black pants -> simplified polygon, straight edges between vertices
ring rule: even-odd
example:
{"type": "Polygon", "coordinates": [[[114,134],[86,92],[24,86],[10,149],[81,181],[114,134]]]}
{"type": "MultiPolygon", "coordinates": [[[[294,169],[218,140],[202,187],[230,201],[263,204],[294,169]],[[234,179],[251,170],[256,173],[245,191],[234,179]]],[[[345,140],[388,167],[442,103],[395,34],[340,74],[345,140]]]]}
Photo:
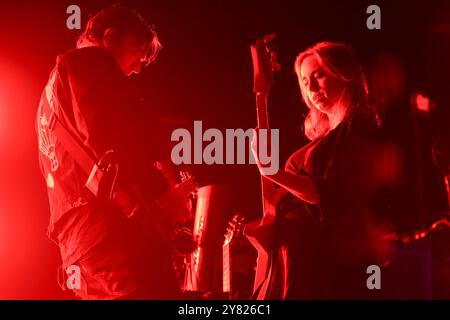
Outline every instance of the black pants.
{"type": "Polygon", "coordinates": [[[121,212],[115,209],[112,205],[95,200],[87,205],[71,210],[57,225],[59,245],[63,261],[63,269],[67,270],[68,266],[75,266],[79,268],[81,275],[78,287],[72,289],[80,299],[177,299],[179,295],[179,287],[173,267],[171,253],[164,244],[156,231],[149,226],[144,226],[138,221],[126,218],[121,212]]]}

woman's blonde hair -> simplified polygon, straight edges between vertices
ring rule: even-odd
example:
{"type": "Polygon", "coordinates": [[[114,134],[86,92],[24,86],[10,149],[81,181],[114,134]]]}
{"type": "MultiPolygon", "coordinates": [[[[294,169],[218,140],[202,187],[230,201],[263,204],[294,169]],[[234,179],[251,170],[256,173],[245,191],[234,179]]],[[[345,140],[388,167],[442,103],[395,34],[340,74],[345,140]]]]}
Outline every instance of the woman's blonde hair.
{"type": "MultiPolygon", "coordinates": [[[[347,101],[347,109],[345,117],[349,116],[353,110],[357,108],[365,112],[375,114],[369,105],[368,100],[368,90],[367,81],[362,68],[355,55],[351,47],[343,43],[329,42],[320,42],[300,53],[297,57],[295,63],[295,71],[299,79],[301,78],[301,66],[306,57],[315,56],[319,64],[328,75],[347,83],[346,89],[347,101]]],[[[321,137],[329,132],[330,128],[327,116],[316,108],[306,94],[306,88],[302,81],[299,81],[302,97],[309,110],[304,122],[304,133],[308,139],[314,140],[321,137]]]]}

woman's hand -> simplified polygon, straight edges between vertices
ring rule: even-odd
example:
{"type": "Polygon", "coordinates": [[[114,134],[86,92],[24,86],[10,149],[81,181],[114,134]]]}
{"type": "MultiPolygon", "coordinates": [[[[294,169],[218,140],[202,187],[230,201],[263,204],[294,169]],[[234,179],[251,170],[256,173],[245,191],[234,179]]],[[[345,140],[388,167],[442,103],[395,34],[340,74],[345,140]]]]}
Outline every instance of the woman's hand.
{"type": "Polygon", "coordinates": [[[261,175],[263,176],[267,175],[265,173],[266,170],[263,170],[264,167],[261,162],[259,158],[258,145],[258,129],[253,129],[253,135],[251,143],[251,148],[253,156],[255,160],[257,166],[261,175]]]}

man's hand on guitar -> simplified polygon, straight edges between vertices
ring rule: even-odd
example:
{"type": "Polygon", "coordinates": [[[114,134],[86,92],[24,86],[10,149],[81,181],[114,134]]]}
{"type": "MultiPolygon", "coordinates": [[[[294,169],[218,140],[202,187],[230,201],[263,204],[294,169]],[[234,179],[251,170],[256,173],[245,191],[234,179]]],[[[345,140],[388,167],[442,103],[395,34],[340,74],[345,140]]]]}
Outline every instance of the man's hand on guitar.
{"type": "Polygon", "coordinates": [[[190,196],[191,195],[196,192],[198,186],[193,176],[189,173],[185,171],[181,171],[179,167],[175,167],[170,161],[158,161],[152,165],[161,172],[169,183],[169,188],[157,201],[159,206],[167,216],[172,226],[178,226],[183,225],[193,218],[193,207],[192,200],[190,196]]]}

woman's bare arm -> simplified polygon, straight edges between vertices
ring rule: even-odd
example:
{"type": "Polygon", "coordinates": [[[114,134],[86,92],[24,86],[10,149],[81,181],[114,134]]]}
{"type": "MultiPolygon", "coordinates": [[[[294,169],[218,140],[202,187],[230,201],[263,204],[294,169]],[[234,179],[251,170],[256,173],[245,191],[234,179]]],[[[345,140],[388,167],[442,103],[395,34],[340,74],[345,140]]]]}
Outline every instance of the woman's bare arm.
{"type": "Polygon", "coordinates": [[[265,175],[264,177],[277,184],[291,193],[295,196],[302,200],[311,204],[317,204],[319,201],[319,196],[316,185],[313,180],[306,176],[297,175],[283,170],[279,170],[277,174],[271,175],[265,175]]]}

